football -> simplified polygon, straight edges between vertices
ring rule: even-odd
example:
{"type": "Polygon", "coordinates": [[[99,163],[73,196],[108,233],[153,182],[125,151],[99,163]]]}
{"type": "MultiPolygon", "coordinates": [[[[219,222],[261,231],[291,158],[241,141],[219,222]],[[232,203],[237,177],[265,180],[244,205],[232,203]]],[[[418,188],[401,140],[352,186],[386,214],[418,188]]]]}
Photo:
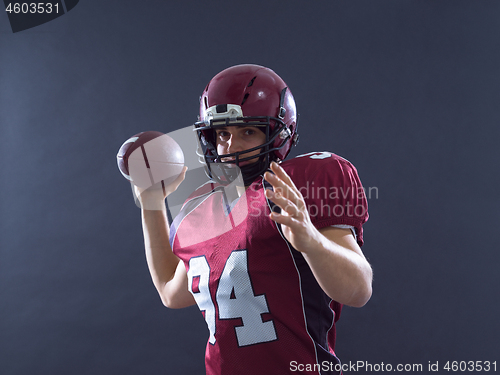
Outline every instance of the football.
{"type": "Polygon", "coordinates": [[[146,131],[137,134],[131,137],[123,143],[118,152],[117,157],[118,168],[123,176],[137,187],[145,189],[150,187],[155,188],[161,188],[168,185],[176,179],[182,171],[184,164],[184,156],[182,150],[175,140],[168,135],[157,131],[146,131]]]}

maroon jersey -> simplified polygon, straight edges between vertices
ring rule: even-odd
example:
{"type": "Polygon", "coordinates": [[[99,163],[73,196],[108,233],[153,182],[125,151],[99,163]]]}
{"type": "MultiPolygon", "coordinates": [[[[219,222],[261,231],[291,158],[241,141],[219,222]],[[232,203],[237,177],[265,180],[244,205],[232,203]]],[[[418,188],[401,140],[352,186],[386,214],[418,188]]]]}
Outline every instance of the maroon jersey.
{"type": "MultiPolygon", "coordinates": [[[[174,252],[185,264],[188,277],[188,286],[205,318],[210,332],[206,352],[206,371],[208,375],[286,374],[292,372],[300,374],[324,374],[341,373],[334,370],[339,361],[334,353],[335,337],[335,323],[339,318],[342,306],[328,297],[319,286],[302,254],[294,249],[282,236],[276,223],[268,217],[273,206],[264,196],[265,181],[261,178],[253,183],[241,197],[234,196],[229,189],[210,183],[204,185],[188,199],[171,225],[170,240],[174,252]]],[[[318,229],[332,225],[348,225],[355,228],[358,244],[363,244],[362,225],[368,218],[366,197],[355,168],[346,160],[334,154],[320,152],[303,155],[281,163],[304,197],[313,223],[318,229]]]]}

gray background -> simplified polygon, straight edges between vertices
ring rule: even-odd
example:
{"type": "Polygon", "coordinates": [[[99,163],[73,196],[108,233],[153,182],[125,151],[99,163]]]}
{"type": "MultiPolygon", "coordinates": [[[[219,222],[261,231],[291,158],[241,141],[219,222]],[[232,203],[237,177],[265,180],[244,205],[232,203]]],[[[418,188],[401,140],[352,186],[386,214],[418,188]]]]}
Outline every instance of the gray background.
{"type": "Polygon", "coordinates": [[[345,308],[338,326],[337,352],[343,362],[356,361],[396,364],[456,361],[498,361],[499,308],[498,243],[499,208],[500,58],[500,2],[451,0],[331,1],[171,1],[82,0],[70,13],[46,24],[13,35],[5,13],[0,13],[0,219],[0,370],[1,374],[203,374],[207,329],[196,307],[173,311],[163,307],[150,280],[143,252],[139,209],[135,206],[129,186],[116,167],[115,154],[124,140],[141,130],[175,131],[196,121],[199,95],[210,78],[222,69],[238,63],[258,63],[275,69],[291,87],[299,108],[301,141],[291,156],[312,151],[333,151],[355,163],[365,187],[377,187],[379,194],[369,200],[371,218],[365,227],[365,253],[375,269],[374,296],[363,309],[345,308]]]}

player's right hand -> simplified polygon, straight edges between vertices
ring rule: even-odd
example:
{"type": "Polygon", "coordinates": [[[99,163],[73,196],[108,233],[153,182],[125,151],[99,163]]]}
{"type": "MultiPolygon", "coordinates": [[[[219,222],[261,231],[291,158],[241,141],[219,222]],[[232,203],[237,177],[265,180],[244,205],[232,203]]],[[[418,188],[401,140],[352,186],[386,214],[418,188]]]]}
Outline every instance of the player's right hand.
{"type": "Polygon", "coordinates": [[[176,191],[179,186],[185,178],[185,175],[188,168],[184,166],[182,171],[176,179],[171,183],[163,188],[164,189],[141,188],[134,185],[133,188],[134,198],[138,206],[143,209],[148,210],[166,210],[164,199],[169,195],[176,191]]]}

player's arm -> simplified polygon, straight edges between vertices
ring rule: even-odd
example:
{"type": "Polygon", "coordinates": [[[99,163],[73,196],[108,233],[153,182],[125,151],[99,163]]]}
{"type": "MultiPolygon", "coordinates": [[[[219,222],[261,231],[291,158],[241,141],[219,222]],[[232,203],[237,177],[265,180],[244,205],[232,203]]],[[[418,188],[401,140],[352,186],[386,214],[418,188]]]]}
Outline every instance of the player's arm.
{"type": "Polygon", "coordinates": [[[309,265],[316,279],[326,294],[336,301],[340,303],[355,307],[362,307],[370,299],[372,292],[372,269],[362,252],[350,229],[344,229],[332,227],[327,227],[316,231],[309,237],[309,244],[302,249],[302,253],[309,265]]]}
{"type": "Polygon", "coordinates": [[[169,241],[169,228],[166,214],[166,210],[152,210],[142,209],[142,222],[146,257],[149,270],[154,284],[159,294],[164,305],[171,308],[182,308],[192,305],[196,302],[188,289],[186,271],[184,265],[176,255],[172,251],[169,241]]]}
{"type": "Polygon", "coordinates": [[[266,196],[282,209],[281,214],[271,213],[271,218],[281,225],[284,235],[294,248],[303,254],[319,284],[328,296],[340,303],[356,307],[361,307],[370,299],[372,291],[372,270],[349,229],[327,228],[319,230],[312,224],[305,202],[301,194],[285,171],[275,163],[271,163],[271,168],[275,175],[266,172],[265,177],[273,186],[274,192],[266,189],[266,196]]]}
{"type": "MultiPolygon", "coordinates": [[[[195,301],[188,289],[186,269],[180,260],[172,251],[169,239],[169,228],[164,199],[169,192],[164,193],[160,190],[138,192],[136,188],[139,201],[141,205],[142,223],[146,257],[149,270],[154,284],[159,294],[164,305],[171,308],[180,308],[189,306],[195,304],[195,301]]],[[[185,170],[179,178],[176,186],[171,186],[173,192],[184,178],[185,170]]]]}

